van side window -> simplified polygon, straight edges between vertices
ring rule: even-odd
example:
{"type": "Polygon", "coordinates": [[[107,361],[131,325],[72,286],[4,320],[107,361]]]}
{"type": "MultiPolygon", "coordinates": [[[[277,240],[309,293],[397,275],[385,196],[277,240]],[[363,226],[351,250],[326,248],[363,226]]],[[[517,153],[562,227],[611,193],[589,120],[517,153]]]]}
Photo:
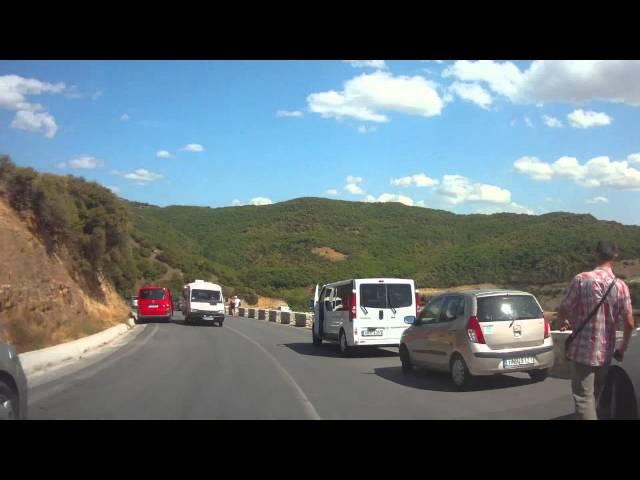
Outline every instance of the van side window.
{"type": "Polygon", "coordinates": [[[341,304],[341,310],[349,310],[351,306],[350,304],[351,302],[352,287],[350,283],[346,285],[338,286],[335,301],[337,302],[336,305],[341,304]]]}
{"type": "Polygon", "coordinates": [[[440,317],[445,297],[436,297],[429,302],[426,306],[421,313],[419,317],[423,324],[434,323],[438,321],[440,317]]]}

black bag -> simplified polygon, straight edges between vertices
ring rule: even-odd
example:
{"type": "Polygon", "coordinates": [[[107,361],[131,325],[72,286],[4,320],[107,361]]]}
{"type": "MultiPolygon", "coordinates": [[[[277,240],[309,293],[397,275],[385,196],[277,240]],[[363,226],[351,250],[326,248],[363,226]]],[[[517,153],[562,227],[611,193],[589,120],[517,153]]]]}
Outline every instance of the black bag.
{"type": "Polygon", "coordinates": [[[569,361],[568,354],[569,348],[571,344],[575,338],[579,333],[587,324],[591,319],[598,311],[606,299],[613,287],[617,280],[615,276],[605,294],[597,305],[594,309],[586,318],[577,329],[573,330],[565,342],[565,359],[569,361]]]}

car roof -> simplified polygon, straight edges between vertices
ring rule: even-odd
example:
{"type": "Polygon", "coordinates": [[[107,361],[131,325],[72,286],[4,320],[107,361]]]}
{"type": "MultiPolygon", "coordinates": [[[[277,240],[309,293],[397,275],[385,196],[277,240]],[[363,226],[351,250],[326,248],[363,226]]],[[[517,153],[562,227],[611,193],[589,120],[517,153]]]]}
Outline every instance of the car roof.
{"type": "Polygon", "coordinates": [[[531,293],[524,291],[508,289],[466,289],[468,290],[451,291],[447,291],[437,295],[437,296],[448,295],[452,295],[456,294],[460,295],[476,297],[488,296],[505,294],[510,295],[532,295],[531,293]]]}

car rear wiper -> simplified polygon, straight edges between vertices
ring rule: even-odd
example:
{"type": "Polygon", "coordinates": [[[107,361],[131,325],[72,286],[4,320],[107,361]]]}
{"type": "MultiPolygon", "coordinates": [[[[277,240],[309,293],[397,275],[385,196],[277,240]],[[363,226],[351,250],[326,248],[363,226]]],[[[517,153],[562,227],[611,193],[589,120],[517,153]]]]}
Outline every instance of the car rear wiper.
{"type": "Polygon", "coordinates": [[[368,310],[362,305],[360,305],[361,309],[363,310],[365,315],[367,315],[368,314],[368,310]]]}
{"type": "Polygon", "coordinates": [[[389,294],[389,292],[388,288],[386,289],[387,293],[387,300],[388,304],[391,309],[393,314],[395,315],[396,314],[396,310],[392,304],[389,294]]]}

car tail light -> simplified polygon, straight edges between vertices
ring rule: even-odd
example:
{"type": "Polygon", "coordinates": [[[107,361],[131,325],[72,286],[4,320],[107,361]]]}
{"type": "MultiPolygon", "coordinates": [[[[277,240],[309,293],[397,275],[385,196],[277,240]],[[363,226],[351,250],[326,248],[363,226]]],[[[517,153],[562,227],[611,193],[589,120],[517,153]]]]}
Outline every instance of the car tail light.
{"type": "Polygon", "coordinates": [[[477,316],[471,316],[468,322],[467,326],[467,330],[468,336],[471,342],[481,344],[486,344],[477,316]]]}
{"type": "Polygon", "coordinates": [[[356,302],[356,293],[352,291],[351,300],[351,304],[350,321],[353,321],[356,317],[357,313],[356,302]]]}
{"type": "Polygon", "coordinates": [[[544,315],[544,339],[549,338],[550,334],[550,326],[548,321],[546,315],[544,315]]]}

